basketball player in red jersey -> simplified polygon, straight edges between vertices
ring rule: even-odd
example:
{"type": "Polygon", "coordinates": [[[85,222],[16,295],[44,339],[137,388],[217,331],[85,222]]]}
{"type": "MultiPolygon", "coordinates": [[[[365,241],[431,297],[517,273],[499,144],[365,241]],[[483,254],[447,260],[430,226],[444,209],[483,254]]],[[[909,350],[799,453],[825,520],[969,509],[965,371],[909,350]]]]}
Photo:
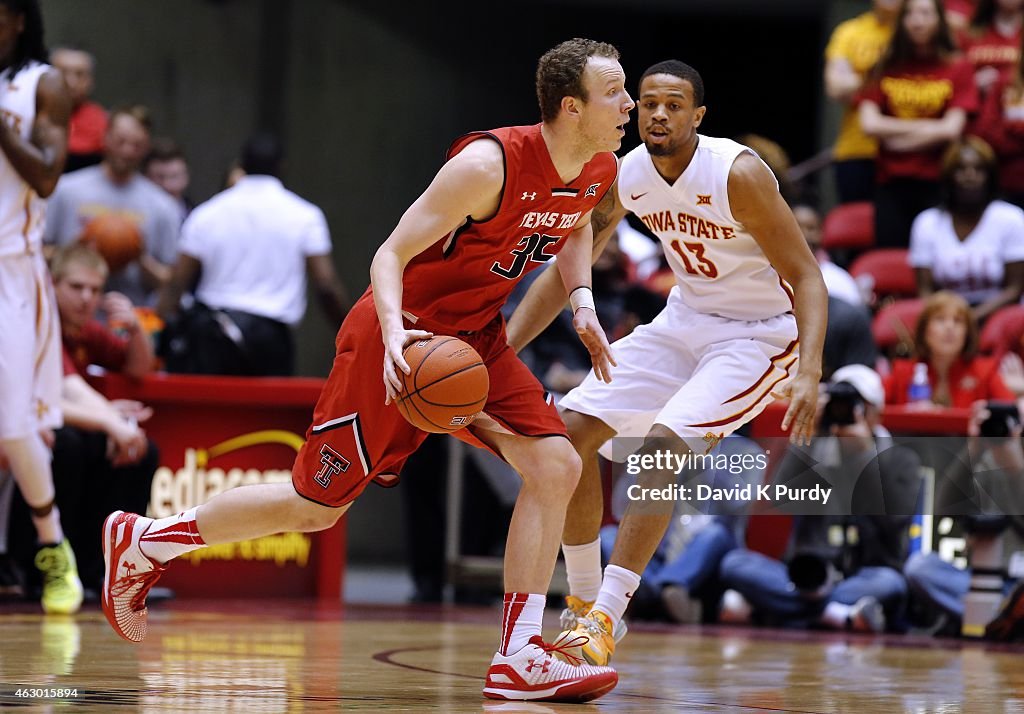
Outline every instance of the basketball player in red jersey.
{"type": "Polygon", "coordinates": [[[483,693],[490,698],[580,701],[596,698],[613,688],[618,678],[611,668],[567,663],[551,656],[562,646],[545,644],[540,636],[545,596],[553,570],[567,506],[580,475],[581,463],[553,406],[546,401],[543,388],[508,347],[500,308],[520,278],[558,254],[558,269],[575,306],[575,328],[591,354],[596,374],[608,381],[612,355],[593,308],[589,269],[593,246],[590,213],[614,183],[616,157],[633,102],[626,90],[616,48],[579,38],[561,44],[542,56],[537,69],[537,91],[543,121],[538,125],[472,133],[454,142],[443,167],[377,252],[371,267],[371,286],[349,314],[338,335],[335,363],[314,412],[314,421],[293,468],[292,484],[238,487],[180,515],[158,521],[116,511],[105,522],[103,538],[107,567],[102,603],[108,619],[122,638],[139,642],[147,632],[145,596],[168,560],[203,545],[248,539],[282,531],[315,531],[331,527],[371,480],[394,479],[406,458],[427,436],[406,422],[392,402],[400,388],[397,371],[410,372],[401,352],[408,343],[435,334],[458,335],[476,348],[489,369],[491,388],[484,411],[460,437],[498,452],[525,480],[512,519],[506,548],[503,629],[500,646],[492,661],[483,693]]]}

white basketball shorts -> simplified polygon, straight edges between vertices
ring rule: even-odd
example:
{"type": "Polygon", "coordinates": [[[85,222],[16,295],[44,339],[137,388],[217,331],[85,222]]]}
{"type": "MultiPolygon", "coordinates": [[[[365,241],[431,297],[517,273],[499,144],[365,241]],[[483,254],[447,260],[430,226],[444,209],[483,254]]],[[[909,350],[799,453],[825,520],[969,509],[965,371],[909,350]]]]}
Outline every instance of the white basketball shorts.
{"type": "MultiPolygon", "coordinates": [[[[778,392],[795,376],[798,358],[796,317],[788,313],[760,321],[742,321],[697,312],[686,306],[673,287],[666,308],[652,321],[611,345],[618,366],[612,368],[612,381],[609,385],[597,379],[593,371],[560,401],[559,407],[594,416],[615,430],[620,437],[638,437],[636,447],[654,423],[661,424],[680,436],[695,453],[705,453],[715,446],[719,440],[759,414],[773,399],[772,392],[778,392]]],[[[600,453],[612,457],[608,443],[600,453]]],[[[615,459],[624,458],[616,447],[615,459]]]]}
{"type": "Polygon", "coordinates": [[[62,345],[58,313],[50,276],[42,256],[36,253],[0,257],[0,439],[23,439],[41,428],[56,428],[62,424],[60,405],[62,373],[62,345]]]}

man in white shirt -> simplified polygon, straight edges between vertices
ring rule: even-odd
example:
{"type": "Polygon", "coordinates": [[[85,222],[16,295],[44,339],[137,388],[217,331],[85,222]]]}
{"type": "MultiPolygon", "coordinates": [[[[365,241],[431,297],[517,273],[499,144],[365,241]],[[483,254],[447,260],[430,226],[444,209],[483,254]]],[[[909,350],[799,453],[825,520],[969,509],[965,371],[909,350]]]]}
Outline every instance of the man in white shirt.
{"type": "MultiPolygon", "coordinates": [[[[233,186],[196,208],[184,222],[177,261],[171,281],[159,300],[158,312],[173,325],[178,316],[181,294],[200,277],[195,291],[196,305],[184,318],[200,329],[184,328],[189,353],[205,352],[209,362],[186,370],[221,374],[290,375],[294,370],[294,349],[292,331],[305,315],[307,272],[328,319],[340,326],[350,303],[331,261],[331,243],[326,219],[321,209],[284,188],[279,178],[282,155],[280,144],[273,136],[263,134],[251,138],[243,147],[241,167],[246,174],[233,186]]],[[[182,343],[177,352],[186,352],[182,343]]],[[[174,369],[171,357],[167,367],[174,369]]]]}

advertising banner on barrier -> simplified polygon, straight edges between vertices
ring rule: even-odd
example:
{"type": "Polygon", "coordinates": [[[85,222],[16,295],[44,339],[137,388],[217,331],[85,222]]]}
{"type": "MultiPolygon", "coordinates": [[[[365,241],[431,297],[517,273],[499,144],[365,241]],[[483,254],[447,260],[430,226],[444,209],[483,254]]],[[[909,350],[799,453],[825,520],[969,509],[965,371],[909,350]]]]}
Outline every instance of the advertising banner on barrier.
{"type": "MultiPolygon", "coordinates": [[[[170,375],[159,375],[139,384],[108,377],[103,390],[112,398],[136,398],[154,409],[154,416],[143,426],[160,449],[160,465],[153,478],[149,515],[162,518],[203,503],[218,494],[241,485],[290,482],[292,465],[302,442],[322,382],[310,379],[256,379],[170,375]]],[[[344,517],[335,527],[321,533],[281,533],[239,543],[223,544],[194,551],[178,559],[162,578],[161,584],[173,589],[179,597],[305,597],[340,598],[345,546],[344,517]]]]}

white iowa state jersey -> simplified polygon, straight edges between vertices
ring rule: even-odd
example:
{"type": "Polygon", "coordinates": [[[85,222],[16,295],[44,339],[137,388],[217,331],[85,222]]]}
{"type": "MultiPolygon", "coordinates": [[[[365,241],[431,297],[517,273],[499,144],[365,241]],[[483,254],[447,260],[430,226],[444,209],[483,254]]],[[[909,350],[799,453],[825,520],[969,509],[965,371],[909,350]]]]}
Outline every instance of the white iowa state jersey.
{"type": "MultiPolygon", "coordinates": [[[[0,150],[0,256],[5,256],[37,251],[40,247],[45,213],[45,203],[13,167],[4,153],[0,150]]],[[[40,77],[50,69],[49,65],[32,61],[11,79],[7,70],[0,74],[0,119],[15,130],[18,135],[27,141],[30,137],[35,118],[37,85],[40,77]]]]}
{"type": "Polygon", "coordinates": [[[684,303],[695,311],[740,320],[764,320],[793,310],[792,292],[773,268],[752,236],[733,217],[728,198],[728,177],[736,156],[750,149],[731,140],[700,135],[693,160],[673,185],[669,185],[658,173],[645,146],[641,144],[622,159],[619,176],[618,195],[621,204],[639,218],[661,241],[684,303]]]}

